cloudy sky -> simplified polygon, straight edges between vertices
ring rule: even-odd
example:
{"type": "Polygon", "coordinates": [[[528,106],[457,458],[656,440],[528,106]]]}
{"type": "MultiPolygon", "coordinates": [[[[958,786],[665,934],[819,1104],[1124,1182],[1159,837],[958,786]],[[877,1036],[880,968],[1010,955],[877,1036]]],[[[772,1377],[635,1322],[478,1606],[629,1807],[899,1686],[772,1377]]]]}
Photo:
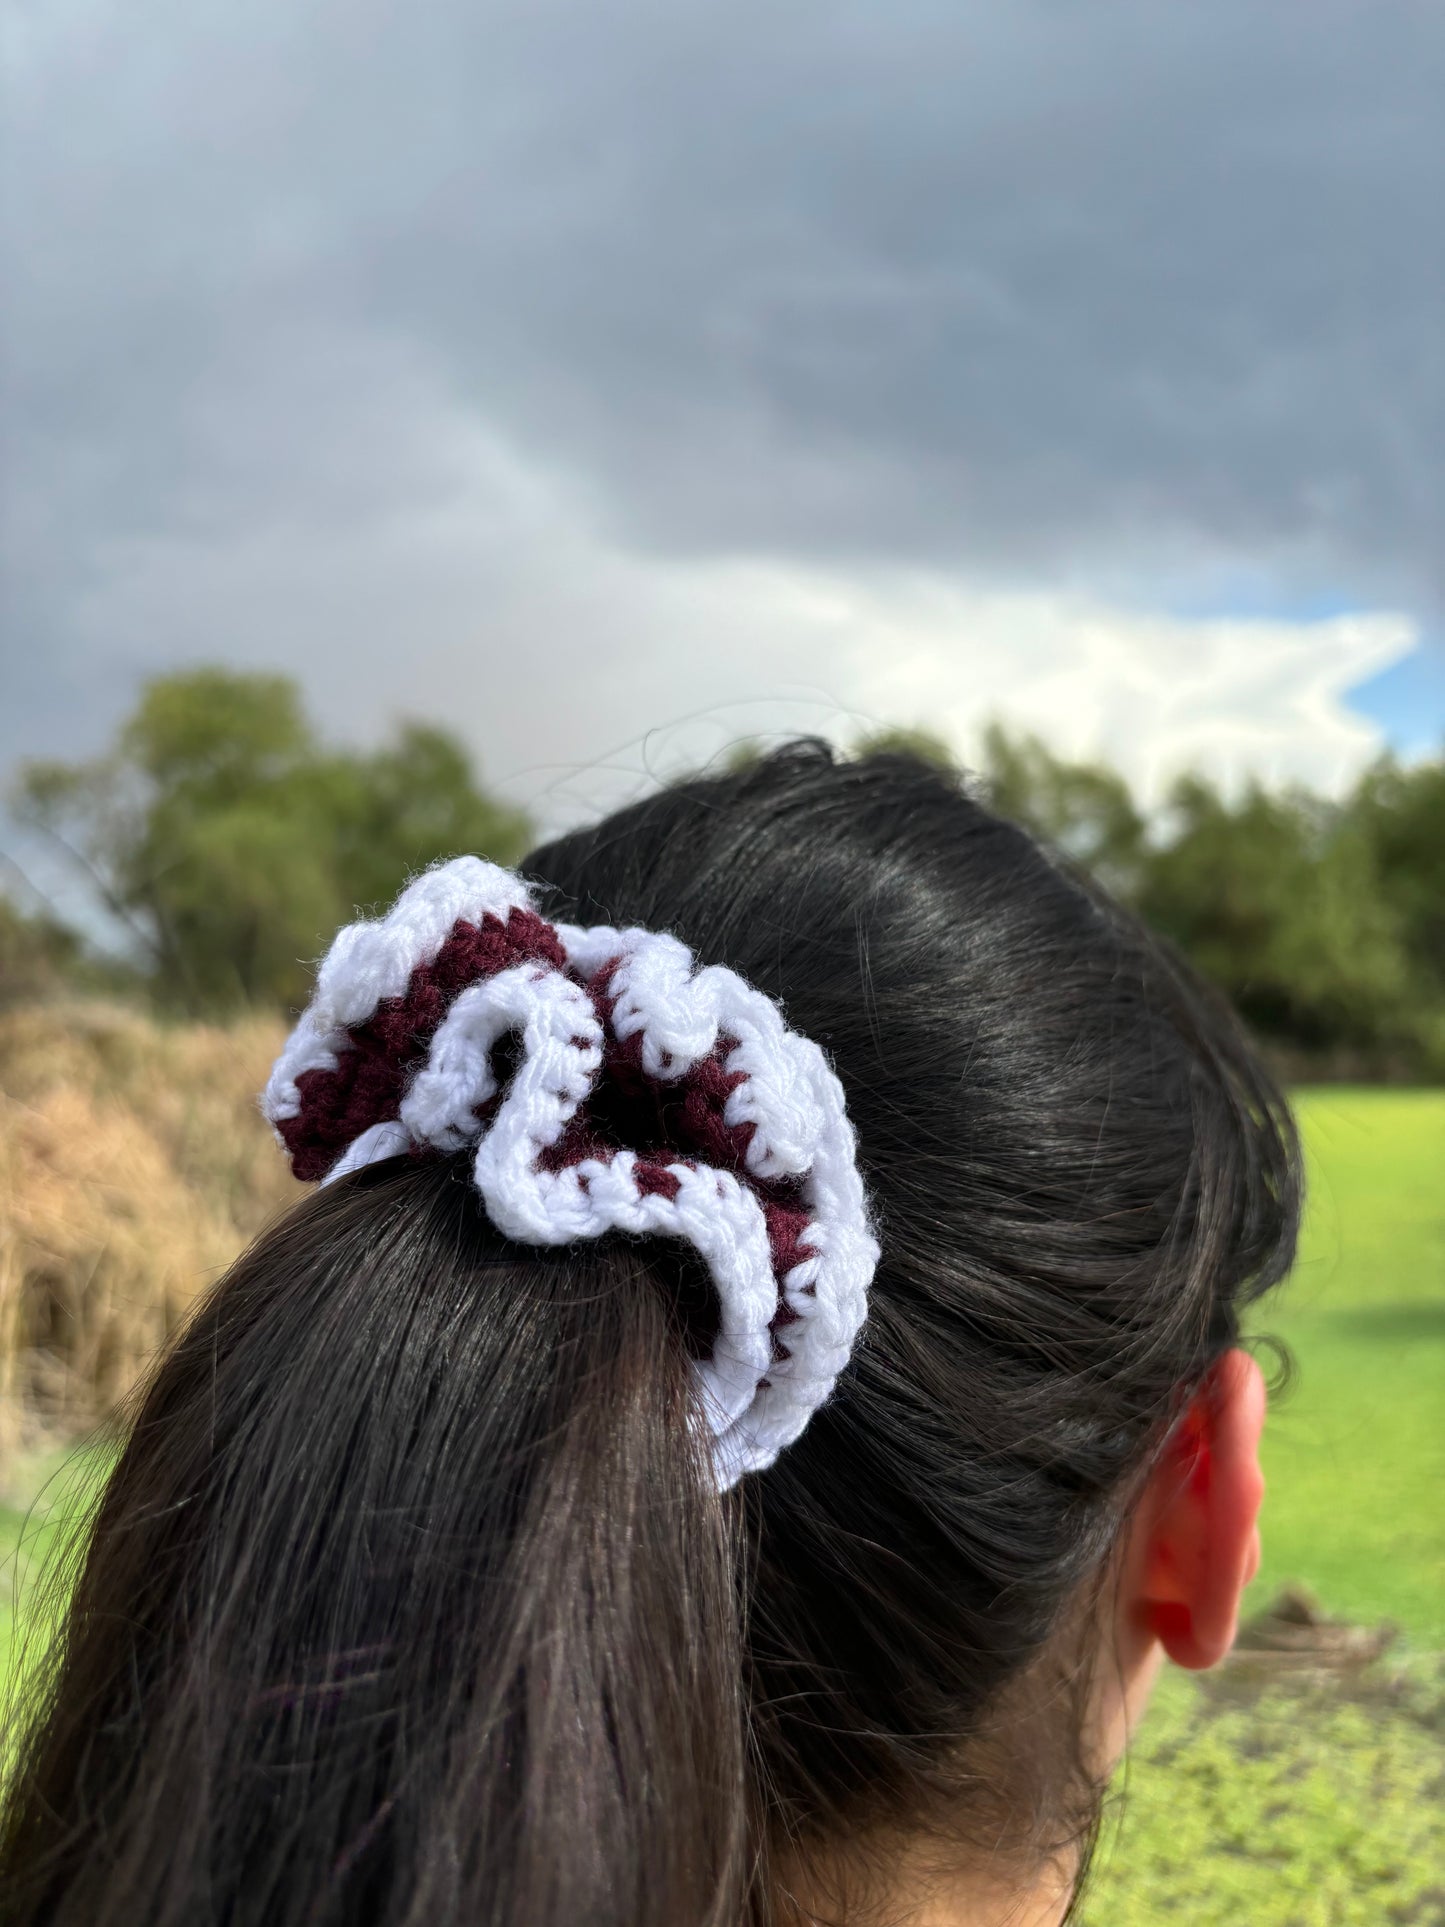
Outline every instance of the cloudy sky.
{"type": "Polygon", "coordinates": [[[1386,740],[1413,754],[1445,733],[1445,9],[1428,0],[510,0],[7,0],[2,771],[24,753],[77,755],[100,745],[148,672],[201,659],[293,670],[328,729],[369,739],[400,711],[441,717],[466,734],[490,778],[558,823],[747,734],[924,722],[966,746],[991,713],[1042,729],[1064,749],[1114,754],[1147,786],[1184,762],[1338,784],[1386,740]]]}

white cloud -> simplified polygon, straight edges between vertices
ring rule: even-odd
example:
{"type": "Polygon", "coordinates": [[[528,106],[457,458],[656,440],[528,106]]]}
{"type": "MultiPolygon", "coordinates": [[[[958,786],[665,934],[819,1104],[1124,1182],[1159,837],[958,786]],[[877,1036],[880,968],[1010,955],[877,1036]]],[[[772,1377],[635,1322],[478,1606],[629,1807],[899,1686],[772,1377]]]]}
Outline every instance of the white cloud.
{"type": "Polygon", "coordinates": [[[934,582],[896,585],[852,597],[848,617],[858,633],[853,651],[868,704],[902,720],[913,714],[967,750],[991,713],[1036,730],[1058,749],[1079,757],[1102,756],[1122,767],[1151,800],[1181,768],[1202,768],[1230,786],[1252,773],[1276,782],[1298,780],[1331,792],[1344,785],[1381,746],[1380,733],[1344,702],[1348,690],[1416,645],[1418,631],[1407,617],[1381,611],[1306,623],[1220,617],[1197,619],[1116,607],[1074,596],[998,594],[934,582]]]}
{"type": "MultiPolygon", "coordinates": [[[[1409,620],[1383,611],[1308,623],[1148,614],[1067,593],[1009,593],[941,572],[647,553],[603,532],[584,498],[434,394],[406,362],[380,357],[351,378],[377,405],[348,412],[343,444],[323,407],[311,434],[303,397],[325,389],[297,375],[297,422],[309,515],[285,506],[239,518],[199,502],[188,528],[111,543],[70,612],[76,658],[126,672],[205,658],[285,667],[299,674],[328,729],[374,735],[399,711],[435,716],[464,733],[491,778],[556,827],[636,794],[658,777],[707,759],[741,738],[816,730],[842,741],[881,724],[927,725],[968,753],[993,715],[1039,731],[1066,753],[1110,756],[1152,797],[1178,768],[1196,765],[1232,783],[1248,772],[1336,789],[1381,746],[1377,730],[1346,707],[1345,691],[1414,645],[1409,620]]],[[[220,439],[244,446],[221,422],[220,439]]]]}

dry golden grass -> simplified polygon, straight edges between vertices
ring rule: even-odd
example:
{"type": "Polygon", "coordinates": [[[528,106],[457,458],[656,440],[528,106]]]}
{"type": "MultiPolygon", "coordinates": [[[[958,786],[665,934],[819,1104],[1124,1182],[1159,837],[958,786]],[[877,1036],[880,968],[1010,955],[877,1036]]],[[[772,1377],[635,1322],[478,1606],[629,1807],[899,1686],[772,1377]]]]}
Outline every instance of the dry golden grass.
{"type": "Polygon", "coordinates": [[[44,1004],[0,1012],[0,1459],[47,1436],[68,1434],[104,1416],[126,1393],[191,1303],[262,1223],[295,1194],[297,1188],[254,1102],[283,1036],[278,1021],[257,1018],[228,1027],[163,1025],[125,1006],[44,1004]]]}

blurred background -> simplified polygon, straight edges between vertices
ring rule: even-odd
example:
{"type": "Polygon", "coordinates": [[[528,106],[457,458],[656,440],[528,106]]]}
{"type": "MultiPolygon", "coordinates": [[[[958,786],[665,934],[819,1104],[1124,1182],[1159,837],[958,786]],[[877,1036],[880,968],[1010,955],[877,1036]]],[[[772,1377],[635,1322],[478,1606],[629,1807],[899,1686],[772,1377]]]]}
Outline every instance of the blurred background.
{"type": "Polygon", "coordinates": [[[1297,1275],[1262,1318],[1298,1363],[1270,1418],[1265,1560],[1238,1655],[1211,1680],[1169,1679],[1133,1762],[1088,1918],[1100,1924],[1445,1921],[1445,1506],[1445,246],[1445,13],[1425,0],[1219,0],[1208,8],[1127,0],[701,6],[692,0],[251,0],[248,6],[9,0],[4,55],[4,500],[0,648],[0,1621],[20,1654],[48,1552],[104,1471],[114,1409],[188,1304],[288,1192],[252,1098],[329,933],[432,857],[470,848],[510,862],[533,840],[697,768],[809,731],[851,749],[898,739],[950,763],[1140,909],[1233,996],[1294,1090],[1310,1159],[1311,1207],[1297,1275]]]}

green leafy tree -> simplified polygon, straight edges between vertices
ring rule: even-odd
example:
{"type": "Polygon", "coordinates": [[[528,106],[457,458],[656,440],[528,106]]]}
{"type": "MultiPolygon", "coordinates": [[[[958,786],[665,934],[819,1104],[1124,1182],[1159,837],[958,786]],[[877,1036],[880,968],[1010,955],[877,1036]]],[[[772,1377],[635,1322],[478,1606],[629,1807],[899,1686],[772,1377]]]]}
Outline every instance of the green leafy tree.
{"type": "Polygon", "coordinates": [[[982,788],[995,810],[1024,825],[1128,901],[1138,895],[1146,849],[1147,823],[1122,775],[1104,764],[1061,760],[1035,735],[1014,735],[995,722],[985,732],[981,764],[982,788]]]}
{"type": "Polygon", "coordinates": [[[1233,801],[1196,776],[1178,783],[1162,816],[1146,818],[1120,774],[1106,766],[1062,760],[1037,739],[992,727],[985,736],[981,786],[995,808],[1030,828],[1132,904],[1228,994],[1262,1036],[1312,1053],[1345,1047],[1377,1061],[1412,1062],[1423,1071],[1445,1069],[1445,765],[1437,762],[1406,769],[1386,760],[1341,804],[1296,791],[1272,793],[1257,784],[1233,801]]]}
{"type": "Polygon", "coordinates": [[[1445,757],[1407,767],[1392,758],[1384,758],[1365,774],[1350,803],[1351,812],[1372,851],[1381,889],[1398,914],[1415,969],[1445,997],[1445,761],[1445,757]]]}
{"type": "Polygon", "coordinates": [[[1410,1033],[1407,962],[1398,918],[1382,892],[1371,846],[1348,811],[1297,790],[1275,795],[1254,784],[1233,804],[1198,776],[1179,781],[1172,794],[1169,835],[1148,857],[1138,905],[1148,919],[1180,945],[1262,1033],[1312,1049],[1339,1043],[1381,1047],[1404,1041],[1410,1033]]]}
{"type": "Polygon", "coordinates": [[[1366,773],[1350,802],[1351,817],[1371,851],[1379,886],[1399,921],[1411,978],[1411,1004],[1427,1065],[1436,1075],[1445,1074],[1445,760],[1445,756],[1406,767],[1387,756],[1366,773]]]}
{"type": "Polygon", "coordinates": [[[77,934],[46,911],[26,911],[6,895],[0,895],[0,1008],[74,993],[120,995],[133,994],[137,988],[133,975],[123,965],[95,955],[77,934]]]}
{"type": "Polygon", "coordinates": [[[308,965],[331,932],[357,908],[384,904],[409,874],[438,858],[466,850],[513,862],[528,841],[527,821],[479,790],[463,747],[441,729],[410,723],[377,752],[335,751],[318,741],[290,679],[208,668],[153,680],[107,756],[82,764],[32,763],[21,774],[17,805],[23,820],[59,839],[85,869],[102,903],[131,929],[161,1001],[198,1011],[263,1001],[294,1006],[305,995],[308,965]]]}

